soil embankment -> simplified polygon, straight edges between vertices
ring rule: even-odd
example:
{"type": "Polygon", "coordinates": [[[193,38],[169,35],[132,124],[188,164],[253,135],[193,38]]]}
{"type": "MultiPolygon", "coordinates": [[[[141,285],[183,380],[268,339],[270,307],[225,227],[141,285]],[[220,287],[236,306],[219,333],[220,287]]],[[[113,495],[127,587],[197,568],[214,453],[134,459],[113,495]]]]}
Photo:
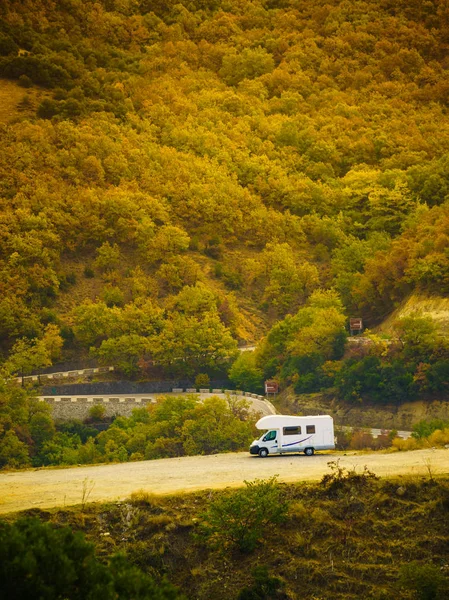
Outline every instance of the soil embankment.
{"type": "Polygon", "coordinates": [[[290,390],[286,390],[276,403],[276,410],[281,413],[285,411],[294,414],[330,414],[333,418],[336,426],[346,426],[402,430],[411,431],[414,424],[422,420],[438,419],[449,420],[449,402],[441,400],[405,402],[399,405],[384,405],[364,403],[360,406],[348,404],[320,393],[296,395],[290,390]]]}

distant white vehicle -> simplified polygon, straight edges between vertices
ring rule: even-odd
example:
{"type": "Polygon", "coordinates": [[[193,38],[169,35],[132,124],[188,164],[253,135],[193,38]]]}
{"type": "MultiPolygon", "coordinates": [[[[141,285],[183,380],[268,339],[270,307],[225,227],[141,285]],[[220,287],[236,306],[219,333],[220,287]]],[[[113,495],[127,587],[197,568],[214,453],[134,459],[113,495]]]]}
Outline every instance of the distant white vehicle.
{"type": "Polygon", "coordinates": [[[335,448],[333,419],[329,415],[309,416],[269,415],[261,418],[256,424],[257,429],[266,431],[259,439],[253,441],[250,447],[250,453],[264,457],[270,454],[280,454],[296,452],[303,452],[308,456],[312,456],[316,450],[327,450],[335,448]]]}

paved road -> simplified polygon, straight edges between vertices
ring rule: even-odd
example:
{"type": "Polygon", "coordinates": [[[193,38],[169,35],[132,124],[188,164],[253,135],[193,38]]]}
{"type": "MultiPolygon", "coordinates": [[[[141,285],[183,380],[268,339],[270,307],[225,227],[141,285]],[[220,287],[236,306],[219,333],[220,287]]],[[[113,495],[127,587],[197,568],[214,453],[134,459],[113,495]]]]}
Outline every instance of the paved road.
{"type": "Polygon", "coordinates": [[[301,455],[274,456],[263,459],[244,453],[223,454],[210,456],[198,456],[129,463],[56,469],[40,469],[0,474],[0,513],[7,513],[32,508],[43,508],[81,504],[83,499],[90,501],[115,501],[127,499],[133,491],[142,490],[157,494],[172,494],[195,490],[242,486],[245,480],[264,479],[278,474],[280,481],[309,481],[318,480],[329,471],[328,462],[339,459],[341,466],[362,470],[365,465],[379,476],[408,475],[430,475],[449,474],[449,449],[434,449],[386,454],[376,453],[351,455],[338,452],[317,454],[311,458],[301,455]]]}

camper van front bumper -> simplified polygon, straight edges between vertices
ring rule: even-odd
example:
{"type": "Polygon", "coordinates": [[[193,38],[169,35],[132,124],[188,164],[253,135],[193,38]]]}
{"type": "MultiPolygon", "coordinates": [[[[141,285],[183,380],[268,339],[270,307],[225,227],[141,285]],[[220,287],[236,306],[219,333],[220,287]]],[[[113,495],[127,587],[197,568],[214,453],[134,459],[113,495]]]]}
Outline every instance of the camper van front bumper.
{"type": "Polygon", "coordinates": [[[259,453],[259,449],[260,449],[258,445],[255,445],[250,447],[250,454],[254,454],[257,455],[259,453]]]}

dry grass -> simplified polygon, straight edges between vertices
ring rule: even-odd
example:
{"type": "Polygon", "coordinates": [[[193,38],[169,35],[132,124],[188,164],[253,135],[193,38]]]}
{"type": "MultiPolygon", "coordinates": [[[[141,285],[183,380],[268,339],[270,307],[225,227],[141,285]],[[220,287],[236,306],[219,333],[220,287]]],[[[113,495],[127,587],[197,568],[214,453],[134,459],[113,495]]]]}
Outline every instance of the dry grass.
{"type": "Polygon", "coordinates": [[[442,333],[449,333],[449,298],[445,297],[432,296],[430,297],[417,294],[412,294],[404,303],[391,314],[379,328],[383,332],[388,333],[392,332],[394,322],[398,319],[409,315],[413,313],[418,313],[422,316],[429,316],[433,318],[442,333]]]}
{"type": "Polygon", "coordinates": [[[35,113],[36,109],[44,94],[41,90],[34,88],[26,89],[20,86],[15,82],[7,80],[0,80],[0,123],[8,123],[17,118],[22,117],[27,117],[31,116],[35,113]],[[26,96],[28,99],[28,103],[23,105],[23,101],[26,96]]]}
{"type": "Polygon", "coordinates": [[[40,513],[41,518],[83,530],[89,539],[96,543],[98,553],[104,557],[118,551],[126,552],[130,560],[157,578],[164,575],[183,590],[189,600],[234,600],[242,588],[252,584],[252,571],[256,565],[266,565],[270,574],[280,578],[285,584],[286,598],[292,600],[303,597],[325,600],[357,600],[361,598],[406,600],[412,597],[396,586],[402,565],[414,560],[424,564],[435,564],[446,570],[449,563],[447,520],[449,506],[449,481],[430,473],[424,477],[403,477],[392,480],[378,480],[361,475],[349,477],[344,474],[324,484],[282,484],[282,492],[290,506],[288,522],[270,529],[253,554],[242,554],[237,550],[224,553],[204,546],[204,541],[195,535],[203,514],[222,492],[210,491],[158,498],[156,505],[151,494],[137,492],[129,502],[105,505],[88,504],[81,520],[76,509],[55,510],[40,513]]]}

